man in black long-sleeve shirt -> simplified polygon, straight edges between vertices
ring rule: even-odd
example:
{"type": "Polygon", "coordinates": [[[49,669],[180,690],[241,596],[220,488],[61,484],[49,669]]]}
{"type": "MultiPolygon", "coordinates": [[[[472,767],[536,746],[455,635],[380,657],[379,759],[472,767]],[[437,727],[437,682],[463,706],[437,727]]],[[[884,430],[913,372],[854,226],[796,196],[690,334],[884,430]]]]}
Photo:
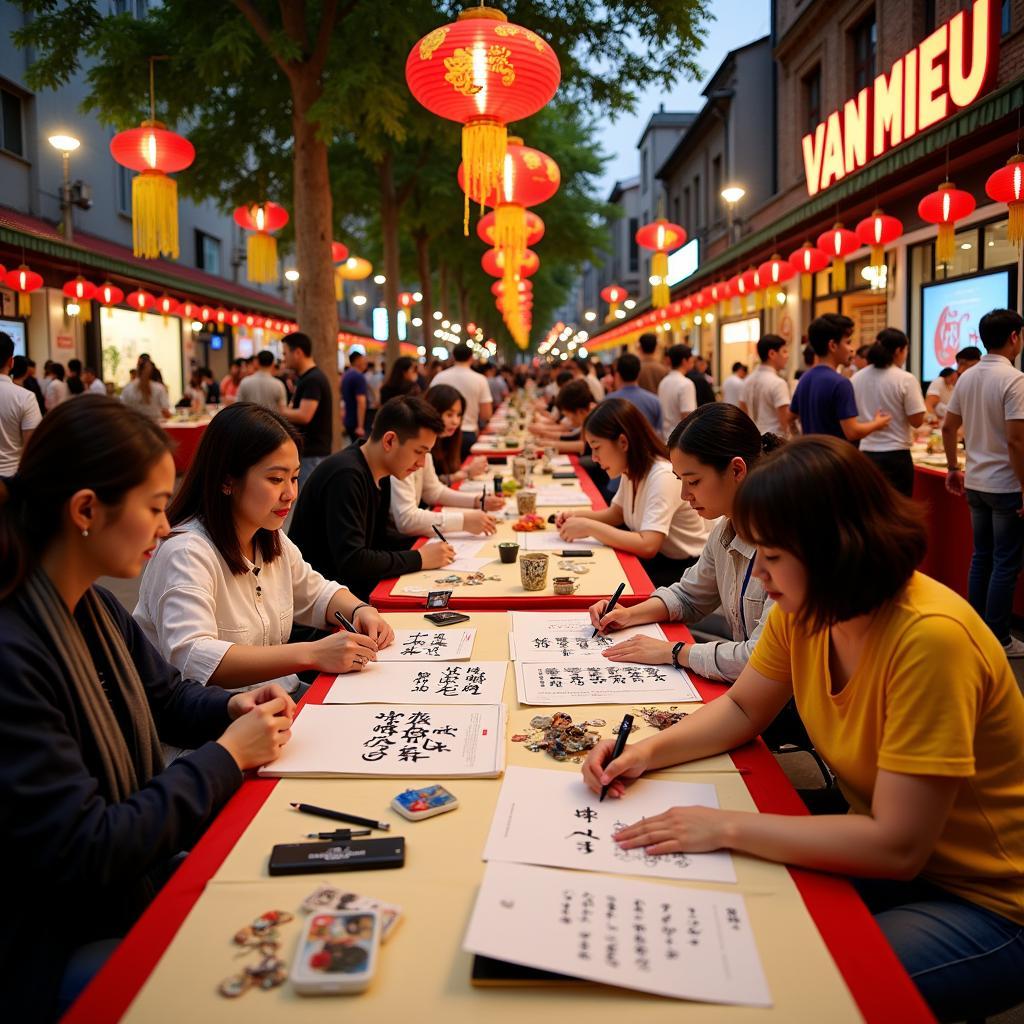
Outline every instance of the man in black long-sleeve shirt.
{"type": "Polygon", "coordinates": [[[438,413],[421,398],[403,396],[390,399],[377,413],[369,440],[329,456],[314,470],[300,493],[289,535],[310,565],[325,576],[345,584],[364,601],[382,579],[445,565],[454,558],[454,550],[437,540],[413,551],[406,548],[410,540],[389,529],[390,477],[404,479],[422,467],[444,425],[438,413]]]}

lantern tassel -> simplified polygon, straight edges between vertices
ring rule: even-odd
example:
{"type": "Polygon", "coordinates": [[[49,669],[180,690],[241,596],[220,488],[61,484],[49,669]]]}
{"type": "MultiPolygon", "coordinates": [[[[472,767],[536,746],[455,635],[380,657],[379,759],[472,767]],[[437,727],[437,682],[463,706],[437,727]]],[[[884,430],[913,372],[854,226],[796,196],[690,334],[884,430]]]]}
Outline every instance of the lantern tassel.
{"type": "Polygon", "coordinates": [[[503,262],[506,278],[517,272],[525,258],[527,229],[525,208],[516,204],[499,204],[495,210],[495,227],[494,231],[495,247],[499,255],[499,263],[503,262]]]}
{"type": "Polygon", "coordinates": [[[885,252],[884,245],[872,245],[870,251],[870,266],[876,269],[880,269],[885,266],[885,252]]]}
{"type": "Polygon", "coordinates": [[[134,176],[132,184],[133,234],[133,251],[136,258],[155,259],[163,255],[176,260],[179,255],[179,243],[177,209],[177,190],[175,181],[160,171],[144,171],[134,176]]]}
{"type": "Polygon", "coordinates": [[[31,301],[29,292],[18,292],[17,303],[17,312],[19,317],[28,319],[31,315],[31,301]]]}
{"type": "Polygon", "coordinates": [[[277,281],[278,275],[278,256],[276,238],[267,232],[257,232],[248,234],[247,243],[247,276],[249,281],[253,283],[273,283],[277,281]]]}
{"type": "Polygon", "coordinates": [[[91,314],[92,306],[91,300],[81,300],[79,304],[80,306],[80,312],[79,317],[82,323],[86,323],[90,322],[92,318],[91,314]]]}
{"type": "Polygon", "coordinates": [[[1020,202],[1013,202],[1008,205],[1009,216],[1008,219],[1008,241],[1012,244],[1020,246],[1024,241],[1024,203],[1020,202]]]}
{"type": "Polygon", "coordinates": [[[668,253],[659,250],[653,254],[651,264],[652,276],[656,277],[658,281],[652,288],[652,303],[657,308],[668,306],[670,299],[670,290],[667,283],[668,265],[668,253]]]}
{"type": "Polygon", "coordinates": [[[620,307],[620,304],[616,302],[610,302],[608,313],[605,319],[606,323],[612,322],[616,317],[617,312],[620,307]]]}
{"type": "Polygon", "coordinates": [[[464,167],[465,200],[464,209],[464,235],[469,236],[469,207],[471,195],[480,197],[482,212],[484,198],[497,191],[501,176],[507,148],[507,129],[504,123],[483,119],[469,122],[462,129],[462,156],[464,167]]]}
{"type": "Polygon", "coordinates": [[[832,261],[832,288],[833,292],[842,292],[846,290],[847,285],[846,264],[845,259],[837,258],[832,261]]]}
{"type": "Polygon", "coordinates": [[[335,298],[338,303],[344,300],[344,279],[339,271],[336,270],[335,275],[335,298]]]}
{"type": "Polygon", "coordinates": [[[753,293],[753,307],[755,311],[761,311],[764,307],[764,293],[759,290],[754,292],[753,293]]]}
{"type": "Polygon", "coordinates": [[[813,276],[809,273],[803,273],[801,276],[801,295],[804,301],[808,301],[812,298],[813,284],[813,276]]]}
{"type": "Polygon", "coordinates": [[[955,226],[951,223],[941,223],[938,228],[935,251],[936,263],[948,265],[952,263],[954,255],[955,226]]]}

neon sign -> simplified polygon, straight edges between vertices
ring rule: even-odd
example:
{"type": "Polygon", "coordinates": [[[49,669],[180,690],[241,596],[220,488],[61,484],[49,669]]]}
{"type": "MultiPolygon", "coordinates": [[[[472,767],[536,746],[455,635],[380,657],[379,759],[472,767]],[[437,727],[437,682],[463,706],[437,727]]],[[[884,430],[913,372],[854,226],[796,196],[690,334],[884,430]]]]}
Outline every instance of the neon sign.
{"type": "Polygon", "coordinates": [[[976,0],[970,12],[960,11],[893,64],[887,74],[877,75],[871,87],[866,87],[801,139],[807,191],[811,197],[959,110],[968,106],[995,85],[1001,21],[996,0],[976,0]]]}

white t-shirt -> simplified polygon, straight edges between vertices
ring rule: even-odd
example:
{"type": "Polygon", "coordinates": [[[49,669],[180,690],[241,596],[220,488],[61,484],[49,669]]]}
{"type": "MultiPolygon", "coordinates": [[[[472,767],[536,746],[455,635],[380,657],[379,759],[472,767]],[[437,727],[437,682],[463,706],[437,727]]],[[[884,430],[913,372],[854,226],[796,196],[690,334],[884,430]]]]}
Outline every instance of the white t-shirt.
{"type": "Polygon", "coordinates": [[[46,411],[50,411],[58,405],[67,400],[70,396],[69,390],[65,382],[56,378],[51,378],[44,392],[44,399],[46,411]]]}
{"type": "Polygon", "coordinates": [[[23,432],[35,429],[41,421],[41,415],[35,395],[27,389],[15,384],[9,375],[0,374],[0,477],[7,477],[16,474],[24,446],[23,432]]]}
{"type": "Polygon", "coordinates": [[[908,421],[909,416],[927,411],[919,383],[910,373],[894,365],[882,369],[870,365],[859,370],[852,379],[859,420],[866,422],[872,420],[879,409],[892,417],[888,426],[869,435],[860,441],[860,451],[881,452],[909,450],[912,439],[912,429],[908,421]]]}
{"type": "Polygon", "coordinates": [[[681,484],[675,477],[669,462],[663,459],[657,459],[646,476],[636,484],[625,474],[620,477],[621,483],[611,502],[621,508],[625,525],[633,532],[654,531],[665,535],[659,553],[674,559],[698,558],[715,521],[703,520],[681,496],[681,484]]]}
{"type": "Polygon", "coordinates": [[[123,389],[120,395],[122,402],[158,423],[162,420],[162,410],[169,410],[169,399],[165,385],[150,381],[150,399],[146,403],[137,381],[130,381],[123,389]]]}
{"type": "Polygon", "coordinates": [[[677,370],[672,370],[659,382],[657,395],[662,411],[662,420],[661,427],[663,438],[667,440],[673,429],[687,415],[697,409],[696,392],[694,382],[677,370]]]}
{"type": "Polygon", "coordinates": [[[722,398],[724,402],[738,406],[742,399],[745,383],[747,378],[742,378],[734,373],[724,380],[722,386],[722,398]]]}
{"type": "Polygon", "coordinates": [[[950,399],[953,393],[955,387],[948,384],[946,379],[941,377],[937,377],[930,383],[926,393],[926,398],[932,396],[937,396],[939,400],[935,408],[935,415],[939,420],[943,419],[946,413],[950,399]]]}
{"type": "Polygon", "coordinates": [[[86,390],[89,393],[94,393],[102,395],[107,395],[107,390],[103,381],[98,378],[95,378],[86,390]]]}
{"type": "Polygon", "coordinates": [[[966,488],[988,493],[1012,493],[1021,491],[1021,483],[1016,476],[1009,461],[1005,423],[1010,420],[1024,420],[1024,376],[1005,356],[989,353],[958,378],[946,412],[962,417],[967,457],[966,488]]]}
{"type": "Polygon", "coordinates": [[[760,433],[783,434],[783,429],[779,416],[779,408],[790,406],[791,396],[790,388],[785,379],[775,370],[766,364],[761,364],[746,378],[742,399],[750,416],[754,421],[760,433]]]}
{"type": "Polygon", "coordinates": [[[492,398],[486,377],[464,365],[457,365],[439,372],[430,384],[433,386],[444,384],[453,387],[463,396],[465,407],[462,423],[463,433],[478,433],[479,409],[481,404],[492,405],[492,398]]]}
{"type": "Polygon", "coordinates": [[[286,404],[287,394],[284,383],[272,374],[261,370],[243,379],[240,384],[236,396],[236,401],[253,402],[278,412],[286,404]]]}

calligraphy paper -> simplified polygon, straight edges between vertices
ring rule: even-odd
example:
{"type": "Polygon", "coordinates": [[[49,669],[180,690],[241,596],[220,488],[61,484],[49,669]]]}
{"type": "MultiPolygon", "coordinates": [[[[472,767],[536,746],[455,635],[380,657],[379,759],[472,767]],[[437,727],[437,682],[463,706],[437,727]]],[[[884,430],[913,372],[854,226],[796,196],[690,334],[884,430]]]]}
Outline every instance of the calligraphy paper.
{"type": "Polygon", "coordinates": [[[591,500],[582,490],[572,486],[567,487],[551,486],[537,488],[537,507],[586,506],[591,506],[591,500]]]}
{"type": "Polygon", "coordinates": [[[551,529],[524,534],[525,548],[529,551],[558,551],[574,549],[578,550],[587,548],[592,549],[606,546],[597,541],[592,539],[586,539],[567,541],[561,539],[557,530],[551,529]]]}
{"type": "Polygon", "coordinates": [[[731,854],[724,852],[690,854],[676,853],[651,855],[643,848],[623,850],[611,837],[619,829],[677,806],[719,807],[715,785],[641,779],[629,785],[625,797],[599,802],[598,795],[587,788],[578,772],[510,766],[505,774],[483,857],[491,860],[695,881],[736,882],[731,854]]]}
{"type": "Polygon", "coordinates": [[[402,705],[306,705],[293,722],[290,740],[277,760],[259,769],[260,776],[289,777],[374,776],[433,779],[459,777],[494,777],[501,774],[504,764],[505,706],[429,705],[402,705]]]}
{"type": "Polygon", "coordinates": [[[511,611],[510,616],[513,640],[514,658],[524,662],[534,662],[594,660],[609,665],[602,652],[626,640],[640,635],[666,641],[665,633],[657,623],[644,624],[624,629],[612,634],[594,636],[594,627],[587,612],[527,612],[511,611]]]}
{"type": "Polygon", "coordinates": [[[592,875],[575,876],[547,868],[492,863],[487,866],[464,941],[464,951],[513,963],[674,998],[720,1003],[768,1007],[773,1004],[742,895],[592,875]]]}
{"type": "Polygon", "coordinates": [[[323,703],[340,704],[386,703],[391,704],[421,704],[428,701],[439,704],[474,704],[495,705],[501,703],[508,665],[506,661],[490,661],[471,664],[454,663],[436,664],[426,663],[406,664],[391,662],[370,662],[362,672],[337,676],[323,703]]]}
{"type": "Polygon", "coordinates": [[[395,630],[395,641],[388,647],[378,652],[378,662],[409,662],[438,660],[443,661],[466,660],[472,655],[477,629],[446,629],[433,627],[416,630],[395,630]]]}
{"type": "Polygon", "coordinates": [[[564,661],[530,662],[516,661],[517,694],[520,703],[530,705],[569,705],[700,702],[701,697],[684,671],[663,665],[645,665],[571,658],[564,661]]]}

